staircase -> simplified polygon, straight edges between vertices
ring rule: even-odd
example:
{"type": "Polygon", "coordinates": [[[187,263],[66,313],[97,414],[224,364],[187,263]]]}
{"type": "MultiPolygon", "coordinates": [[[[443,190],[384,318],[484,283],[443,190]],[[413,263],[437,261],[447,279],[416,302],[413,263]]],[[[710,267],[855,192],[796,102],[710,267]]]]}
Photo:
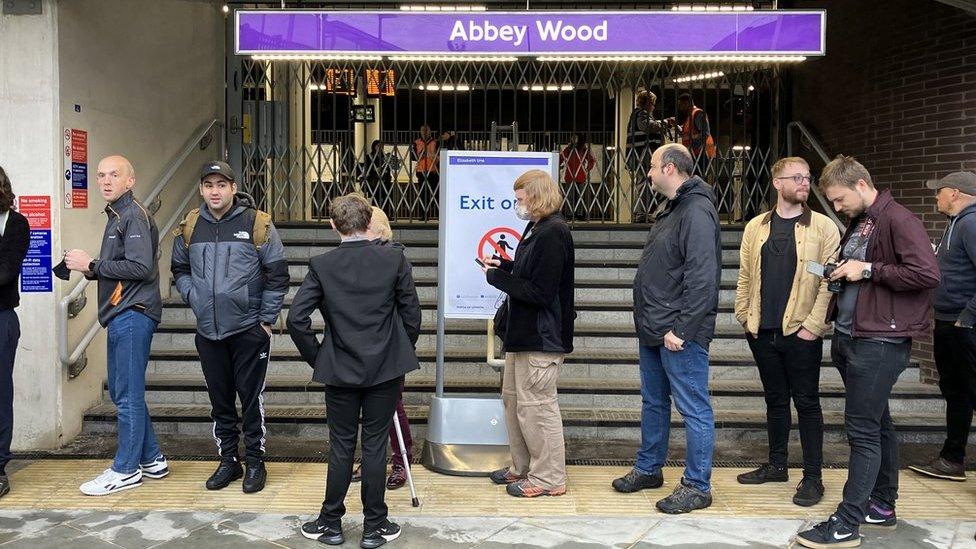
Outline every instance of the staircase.
{"type": "MultiPolygon", "coordinates": [[[[632,284],[647,229],[638,225],[573,228],[576,250],[576,351],[568,356],[560,372],[559,397],[567,439],[628,448],[626,455],[606,457],[630,457],[640,438],[640,391],[637,361],[637,342],[632,319],[632,284]]],[[[716,337],[711,346],[710,387],[719,442],[766,444],[765,409],[758,373],[742,331],[732,312],[742,226],[725,226],[722,231],[723,267],[716,337]]],[[[147,399],[157,433],[193,437],[211,437],[210,404],[194,345],[195,319],[174,288],[164,300],[163,320],[153,341],[147,376],[147,399]]],[[[323,386],[310,382],[311,369],[302,361],[286,332],[275,329],[265,397],[269,450],[273,454],[275,437],[293,437],[318,442],[326,438],[323,386]]],[[[396,228],[395,239],[406,245],[423,311],[423,330],[417,347],[422,369],[407,376],[404,400],[417,444],[415,455],[426,430],[427,410],[434,388],[437,263],[437,227],[416,225],[396,228]]],[[[485,321],[448,320],[446,330],[446,394],[498,394],[500,376],[485,364],[485,321]]],[[[900,376],[889,405],[902,442],[942,442],[945,408],[936,387],[919,383],[918,366],[915,362],[900,376]]],[[[287,309],[304,276],[308,259],[336,245],[338,238],[326,225],[286,223],[278,226],[285,245],[292,283],[284,304],[287,309]]],[[[825,414],[826,441],[843,442],[844,389],[837,371],[830,365],[827,338],[821,375],[821,399],[825,414]]],[[[106,434],[115,432],[115,410],[105,389],[103,402],[86,412],[84,431],[89,434],[106,434]]],[[[672,438],[683,440],[680,414],[672,412],[672,438]]],[[[315,312],[314,325],[323,326],[320,316],[315,312]]]]}

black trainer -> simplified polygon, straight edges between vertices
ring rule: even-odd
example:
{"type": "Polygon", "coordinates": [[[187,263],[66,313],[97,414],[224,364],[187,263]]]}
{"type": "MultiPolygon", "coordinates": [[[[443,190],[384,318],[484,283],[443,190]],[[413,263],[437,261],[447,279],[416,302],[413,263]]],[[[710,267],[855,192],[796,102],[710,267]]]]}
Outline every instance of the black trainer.
{"type": "Polygon", "coordinates": [[[238,460],[232,461],[221,461],[216,470],[206,482],[206,488],[209,490],[219,490],[228,486],[231,482],[242,478],[243,474],[243,468],[238,460]]]}
{"type": "Polygon", "coordinates": [[[316,520],[304,523],[301,528],[301,533],[305,538],[317,541],[329,545],[342,545],[345,540],[341,527],[331,527],[322,522],[321,518],[317,518],[316,520]]]}
{"type": "Polygon", "coordinates": [[[248,461],[245,476],[242,485],[243,493],[255,493],[261,491],[265,486],[267,474],[264,462],[259,460],[254,461],[248,461]]]}
{"type": "Polygon", "coordinates": [[[793,498],[793,503],[797,505],[807,507],[815,505],[822,500],[824,493],[824,487],[821,480],[808,478],[804,477],[796,488],[796,492],[793,498]]]}
{"type": "Polygon", "coordinates": [[[823,549],[857,547],[861,544],[858,528],[846,525],[837,517],[832,515],[828,520],[815,525],[809,530],[797,534],[796,540],[801,546],[816,549],[823,549]]]}
{"type": "Polygon", "coordinates": [[[663,473],[659,471],[657,474],[646,475],[639,472],[635,469],[631,469],[627,474],[622,477],[615,479],[612,483],[612,487],[617,491],[623,493],[631,493],[646,489],[654,489],[663,486],[663,473]]]}
{"type": "Polygon", "coordinates": [[[789,479],[788,469],[784,467],[780,468],[768,463],[764,463],[758,469],[737,475],[737,481],[741,484],[752,485],[761,484],[769,482],[787,482],[789,479]]]}
{"type": "Polygon", "coordinates": [[[6,474],[2,474],[0,477],[0,497],[4,496],[10,492],[10,485],[9,480],[6,474]]]}
{"type": "Polygon", "coordinates": [[[379,528],[363,533],[360,545],[361,549],[374,549],[398,538],[401,533],[401,529],[399,525],[388,520],[385,525],[379,528]]]}
{"type": "Polygon", "coordinates": [[[895,509],[888,506],[872,498],[869,501],[867,512],[865,514],[863,526],[871,528],[894,529],[897,525],[897,519],[895,509]]]}
{"type": "Polygon", "coordinates": [[[695,510],[709,507],[712,503],[712,498],[711,494],[702,491],[687,484],[683,477],[680,482],[671,495],[657,502],[656,506],[660,511],[670,514],[678,514],[687,513],[695,510]]]}

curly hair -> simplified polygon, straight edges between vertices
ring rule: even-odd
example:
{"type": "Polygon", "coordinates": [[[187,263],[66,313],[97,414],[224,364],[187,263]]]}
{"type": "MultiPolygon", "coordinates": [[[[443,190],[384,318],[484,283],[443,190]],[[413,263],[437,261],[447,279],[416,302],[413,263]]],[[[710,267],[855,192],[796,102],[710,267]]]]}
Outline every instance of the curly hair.
{"type": "Polygon", "coordinates": [[[0,213],[2,213],[12,209],[14,203],[15,195],[12,190],[12,185],[6,173],[2,167],[0,167],[0,213]]]}

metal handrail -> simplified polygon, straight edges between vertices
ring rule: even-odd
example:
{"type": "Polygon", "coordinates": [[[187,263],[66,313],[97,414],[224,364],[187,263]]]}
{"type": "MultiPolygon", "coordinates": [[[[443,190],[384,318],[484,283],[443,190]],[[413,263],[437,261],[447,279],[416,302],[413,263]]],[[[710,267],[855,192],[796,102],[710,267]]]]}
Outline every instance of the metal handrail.
{"type": "MultiPolygon", "coordinates": [[[[77,377],[87,365],[87,358],[84,353],[101,328],[96,316],[91,323],[75,349],[69,353],[68,348],[68,319],[77,316],[87,303],[84,293],[91,281],[84,277],[57,305],[58,323],[58,354],[62,366],[68,367],[69,379],[77,377]]],[[[211,142],[205,140],[215,127],[223,127],[223,123],[215,118],[201,126],[187,143],[167,166],[156,185],[145,198],[142,203],[150,203],[157,200],[159,195],[175,174],[182,166],[196,147],[206,149],[211,142]]],[[[158,230],[158,243],[161,243],[172,226],[181,218],[181,214],[188,204],[196,196],[192,191],[186,193],[183,200],[163,227],[158,230]]],[[[223,132],[218,132],[221,159],[225,154],[225,144],[223,132]]],[[[151,210],[155,213],[160,208],[158,203],[151,210]]]]}
{"type": "MultiPolygon", "coordinates": [[[[820,143],[803,123],[799,121],[792,121],[787,126],[787,156],[793,156],[795,151],[793,129],[797,130],[810,142],[810,147],[821,159],[826,164],[830,162],[830,158],[825,151],[820,143]]],[[[818,200],[827,216],[834,221],[842,233],[845,231],[845,226],[836,215],[830,203],[816,185],[810,185],[811,191],[818,200]]]]}

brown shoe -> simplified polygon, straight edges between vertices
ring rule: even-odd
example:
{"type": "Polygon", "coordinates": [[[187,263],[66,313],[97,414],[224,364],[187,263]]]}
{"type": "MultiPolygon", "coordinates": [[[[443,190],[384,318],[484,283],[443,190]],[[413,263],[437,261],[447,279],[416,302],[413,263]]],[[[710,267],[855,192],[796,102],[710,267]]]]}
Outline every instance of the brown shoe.
{"type": "Polygon", "coordinates": [[[362,476],[361,465],[357,465],[352,474],[351,481],[352,482],[359,482],[362,480],[362,476]]]}
{"type": "Polygon", "coordinates": [[[939,456],[928,463],[923,465],[910,465],[909,469],[924,475],[936,478],[958,481],[966,481],[966,476],[964,464],[960,463],[958,464],[950,462],[939,456]]]}
{"type": "Polygon", "coordinates": [[[512,483],[507,486],[506,490],[508,494],[517,497],[531,498],[541,496],[561,496],[565,494],[566,490],[565,486],[557,487],[551,489],[547,489],[534,485],[529,479],[523,479],[512,483]]]}
{"type": "Polygon", "coordinates": [[[400,465],[393,465],[391,473],[387,479],[386,484],[387,489],[394,490],[403,487],[407,481],[405,468],[400,465]]]}

